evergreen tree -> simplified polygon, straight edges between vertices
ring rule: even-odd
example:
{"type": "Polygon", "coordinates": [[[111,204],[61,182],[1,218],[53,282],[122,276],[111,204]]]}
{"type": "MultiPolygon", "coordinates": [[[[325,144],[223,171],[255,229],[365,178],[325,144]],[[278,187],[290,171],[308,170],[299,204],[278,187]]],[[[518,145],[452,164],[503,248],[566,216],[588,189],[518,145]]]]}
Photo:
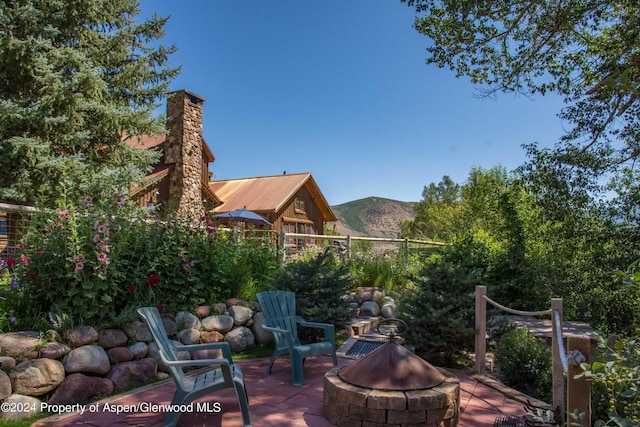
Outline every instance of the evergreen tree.
{"type": "Polygon", "coordinates": [[[156,42],[165,34],[163,28],[168,18],[153,16],[142,23],[135,20],[140,11],[137,0],[5,0],[0,5],[0,162],[0,199],[32,203],[39,193],[50,201],[60,197],[62,191],[76,197],[110,195],[115,191],[126,192],[132,182],[141,181],[146,171],[157,155],[145,150],[132,149],[122,141],[123,132],[133,135],[156,134],[162,131],[163,121],[153,115],[157,102],[168,90],[168,86],[179,70],[168,66],[168,57],[175,51],[175,47],[164,47],[156,42]]]}

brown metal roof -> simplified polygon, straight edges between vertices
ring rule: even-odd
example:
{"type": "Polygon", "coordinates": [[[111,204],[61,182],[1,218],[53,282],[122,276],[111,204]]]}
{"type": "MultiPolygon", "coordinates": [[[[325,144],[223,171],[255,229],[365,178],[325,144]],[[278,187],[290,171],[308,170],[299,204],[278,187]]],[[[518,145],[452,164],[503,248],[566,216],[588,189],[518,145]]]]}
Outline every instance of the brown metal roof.
{"type": "Polygon", "coordinates": [[[324,222],[336,221],[336,217],[310,173],[298,173],[296,174],[286,174],[270,176],[215,181],[209,182],[209,187],[224,203],[215,209],[215,212],[226,212],[244,208],[258,212],[272,212],[276,213],[305,185],[314,198],[315,202],[322,213],[324,222]]]}

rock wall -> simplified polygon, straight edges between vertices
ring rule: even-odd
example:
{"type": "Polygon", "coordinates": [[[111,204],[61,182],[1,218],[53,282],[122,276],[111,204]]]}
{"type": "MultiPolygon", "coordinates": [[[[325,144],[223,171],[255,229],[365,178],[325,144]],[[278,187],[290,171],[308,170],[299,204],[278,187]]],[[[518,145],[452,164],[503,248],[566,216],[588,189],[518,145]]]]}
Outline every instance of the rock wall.
{"type": "MultiPolygon", "coordinates": [[[[166,366],[161,362],[157,347],[146,324],[141,320],[136,320],[118,329],[97,329],[90,326],[79,326],[70,330],[63,336],[53,330],[43,334],[33,331],[0,334],[0,401],[16,406],[34,408],[38,413],[42,402],[52,405],[83,404],[100,397],[108,396],[130,387],[142,384],[156,377],[168,378],[166,366]]],[[[174,318],[163,317],[163,322],[168,335],[171,339],[183,344],[192,344],[210,342],[228,342],[233,352],[238,353],[257,345],[271,344],[274,336],[260,327],[264,318],[257,302],[249,303],[235,299],[217,305],[199,307],[195,313],[181,312],[174,318]]],[[[1,411],[0,419],[17,419],[32,416],[34,412],[1,411]]],[[[196,352],[183,352],[186,359],[216,358],[222,355],[196,352]]]]}

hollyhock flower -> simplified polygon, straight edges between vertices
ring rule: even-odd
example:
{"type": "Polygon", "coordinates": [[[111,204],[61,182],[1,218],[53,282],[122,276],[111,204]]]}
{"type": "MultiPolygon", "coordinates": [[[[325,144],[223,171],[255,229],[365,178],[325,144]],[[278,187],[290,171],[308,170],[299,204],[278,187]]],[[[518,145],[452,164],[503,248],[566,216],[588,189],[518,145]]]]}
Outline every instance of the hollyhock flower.
{"type": "Polygon", "coordinates": [[[130,284],[127,288],[127,290],[131,293],[133,293],[135,290],[135,286],[131,285],[130,284]]]}
{"type": "Polygon", "coordinates": [[[98,233],[104,233],[106,229],[107,228],[103,225],[99,225],[97,229],[98,233]]]}
{"type": "Polygon", "coordinates": [[[19,243],[18,246],[20,249],[24,249],[24,245],[23,243],[19,243]]]}
{"type": "Polygon", "coordinates": [[[16,264],[16,260],[14,258],[10,257],[6,259],[6,265],[8,266],[12,266],[16,264]]]}
{"type": "Polygon", "coordinates": [[[60,211],[59,214],[59,218],[61,219],[65,218],[69,216],[69,212],[66,210],[62,211],[60,211]]]}
{"type": "Polygon", "coordinates": [[[93,241],[94,243],[98,243],[99,239],[100,241],[100,236],[99,234],[95,234],[93,237],[93,241]]]}
{"type": "Polygon", "coordinates": [[[123,205],[125,201],[125,197],[124,196],[120,196],[119,198],[118,196],[117,203],[120,207],[121,206],[123,205]]]}
{"type": "Polygon", "coordinates": [[[157,274],[152,274],[148,276],[147,287],[152,288],[156,288],[159,282],[160,278],[161,277],[157,274]]]}
{"type": "Polygon", "coordinates": [[[39,255],[43,253],[43,249],[41,248],[40,248],[36,251],[36,255],[39,255]]]}
{"type": "Polygon", "coordinates": [[[85,208],[88,208],[92,201],[92,198],[90,196],[86,196],[83,200],[83,204],[85,208]]]}
{"type": "Polygon", "coordinates": [[[107,253],[102,252],[97,255],[97,260],[101,262],[105,262],[108,258],[106,254],[107,253]]]}
{"type": "Polygon", "coordinates": [[[159,312],[163,312],[163,310],[164,310],[162,305],[158,305],[157,308],[159,312]]]}
{"type": "Polygon", "coordinates": [[[83,270],[84,266],[85,265],[81,262],[77,262],[75,266],[74,273],[78,273],[79,271],[83,270]]]}
{"type": "Polygon", "coordinates": [[[27,264],[28,262],[28,258],[27,256],[23,256],[20,258],[20,262],[23,264],[27,264]]]}
{"type": "Polygon", "coordinates": [[[97,230],[100,225],[100,221],[98,220],[97,219],[94,223],[94,229],[97,230]]]}

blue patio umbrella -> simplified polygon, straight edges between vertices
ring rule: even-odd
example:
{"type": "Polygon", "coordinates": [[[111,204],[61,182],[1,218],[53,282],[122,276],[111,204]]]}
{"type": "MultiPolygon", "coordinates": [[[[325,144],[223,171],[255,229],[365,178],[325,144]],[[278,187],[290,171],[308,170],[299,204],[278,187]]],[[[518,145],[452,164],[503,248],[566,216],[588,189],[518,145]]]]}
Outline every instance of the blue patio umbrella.
{"type": "Polygon", "coordinates": [[[252,211],[245,208],[235,210],[216,214],[215,217],[219,219],[232,221],[237,222],[242,222],[251,224],[262,225],[271,225],[271,223],[264,218],[258,214],[252,211]]]}

